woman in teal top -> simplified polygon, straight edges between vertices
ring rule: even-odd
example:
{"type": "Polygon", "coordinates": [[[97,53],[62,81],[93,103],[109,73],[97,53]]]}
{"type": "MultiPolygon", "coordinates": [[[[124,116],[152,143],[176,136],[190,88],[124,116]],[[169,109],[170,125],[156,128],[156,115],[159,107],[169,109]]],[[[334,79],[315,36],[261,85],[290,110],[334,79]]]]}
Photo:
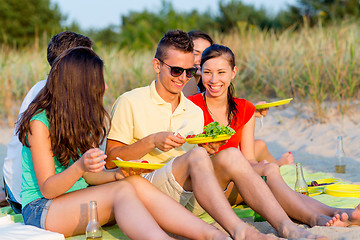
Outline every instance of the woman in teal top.
{"type": "MultiPolygon", "coordinates": [[[[30,148],[25,146],[22,151],[22,160],[23,170],[22,179],[23,177],[22,186],[22,190],[21,195],[23,203],[22,207],[25,206],[29,203],[39,198],[43,197],[39,188],[34,169],[30,148]]],[[[32,117],[30,121],[37,120],[43,123],[49,130],[49,122],[46,115],[46,111],[42,111],[33,117],[32,117]]],[[[81,189],[86,188],[88,185],[82,176],[75,183],[67,192],[70,192],[81,189]]],[[[61,165],[56,156],[54,157],[55,169],[55,174],[63,172],[66,168],[65,166],[61,165]]],[[[68,165],[72,165],[74,163],[71,159],[68,165]]]]}
{"type": "Polygon", "coordinates": [[[61,233],[67,237],[84,233],[88,222],[87,206],[90,201],[97,200],[99,220],[101,225],[115,220],[124,233],[131,239],[171,239],[163,230],[192,239],[226,239],[226,235],[193,215],[172,199],[161,192],[140,176],[132,176],[125,179],[120,169],[110,170],[104,170],[106,155],[98,147],[104,140],[109,128],[109,117],[103,106],[103,95],[107,87],[104,81],[103,69],[103,62],[90,48],[78,47],[66,51],[57,58],[51,68],[46,85],[23,114],[18,128],[19,138],[24,146],[22,153],[23,177],[21,197],[22,197],[24,222],[48,230],[61,233]],[[97,186],[88,187],[88,183],[97,186]]]}

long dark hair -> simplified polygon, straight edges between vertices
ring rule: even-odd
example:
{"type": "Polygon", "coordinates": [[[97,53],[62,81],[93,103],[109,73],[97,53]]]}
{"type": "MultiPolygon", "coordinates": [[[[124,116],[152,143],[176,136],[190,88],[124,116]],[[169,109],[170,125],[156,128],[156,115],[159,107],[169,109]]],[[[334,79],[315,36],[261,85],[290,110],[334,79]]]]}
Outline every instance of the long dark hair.
{"type": "MultiPolygon", "coordinates": [[[[216,44],[214,44],[209,47],[205,49],[202,55],[200,66],[202,67],[205,62],[210,59],[222,56],[223,57],[225,57],[228,61],[232,69],[235,67],[235,57],[231,49],[225,46],[216,44]]],[[[227,117],[230,125],[233,118],[235,119],[235,125],[237,121],[236,116],[238,112],[237,105],[234,99],[235,90],[233,85],[231,81],[230,84],[228,88],[227,98],[228,106],[228,115],[227,117]]]]}
{"type": "Polygon", "coordinates": [[[69,166],[70,157],[75,162],[84,152],[93,147],[98,147],[104,140],[107,134],[110,122],[110,118],[103,105],[103,97],[105,90],[105,85],[103,71],[104,66],[103,62],[94,51],[89,48],[83,47],[76,47],[66,51],[56,58],[50,72],[45,86],[39,93],[29,106],[27,110],[22,114],[17,132],[21,143],[26,146],[30,147],[26,139],[26,133],[31,134],[30,127],[30,121],[32,117],[42,111],[46,111],[46,115],[49,122],[49,128],[51,144],[51,149],[54,155],[63,166],[69,166]]]}

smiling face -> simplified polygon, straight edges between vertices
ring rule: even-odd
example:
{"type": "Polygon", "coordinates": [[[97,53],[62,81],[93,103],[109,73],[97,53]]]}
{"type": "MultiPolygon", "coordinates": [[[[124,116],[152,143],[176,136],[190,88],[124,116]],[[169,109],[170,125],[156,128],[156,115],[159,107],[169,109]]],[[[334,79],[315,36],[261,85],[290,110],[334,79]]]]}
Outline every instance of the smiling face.
{"type": "Polygon", "coordinates": [[[198,38],[193,40],[194,48],[193,52],[194,56],[194,63],[198,70],[196,73],[196,75],[201,75],[201,71],[200,66],[201,58],[203,51],[211,45],[210,42],[202,38],[198,38]]]}
{"type": "Polygon", "coordinates": [[[170,72],[170,66],[176,67],[180,67],[186,69],[194,67],[194,55],[190,52],[187,53],[170,47],[167,51],[165,59],[160,59],[165,63],[161,63],[157,58],[153,59],[153,65],[154,69],[158,76],[156,83],[156,88],[158,93],[165,101],[169,101],[175,96],[177,97],[180,93],[185,85],[189,80],[186,76],[186,70],[181,75],[177,77],[173,77],[170,72]],[[169,66],[165,65],[168,64],[169,66]]]}
{"type": "Polygon", "coordinates": [[[228,60],[223,54],[221,56],[209,59],[202,65],[202,78],[203,84],[206,89],[206,96],[209,97],[222,97],[220,96],[226,97],[227,95],[228,88],[232,80],[235,76],[237,69],[235,66],[233,69],[228,60]]]}

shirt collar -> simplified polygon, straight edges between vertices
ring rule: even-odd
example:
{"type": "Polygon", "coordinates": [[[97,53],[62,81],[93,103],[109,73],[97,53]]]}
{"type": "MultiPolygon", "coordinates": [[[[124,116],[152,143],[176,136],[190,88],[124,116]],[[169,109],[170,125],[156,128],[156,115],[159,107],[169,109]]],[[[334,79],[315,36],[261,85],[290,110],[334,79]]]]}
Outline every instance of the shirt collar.
{"type": "Polygon", "coordinates": [[[161,97],[158,93],[155,86],[155,81],[157,80],[153,80],[151,84],[150,85],[150,94],[151,98],[155,103],[160,105],[162,104],[166,104],[167,102],[161,98],[161,97]]]}
{"type": "MultiPolygon", "coordinates": [[[[155,103],[160,105],[165,104],[170,104],[163,99],[161,97],[158,93],[155,86],[155,81],[157,80],[153,80],[151,84],[150,85],[150,95],[152,99],[155,103]]],[[[186,109],[186,98],[182,91],[180,94],[180,100],[179,104],[174,113],[174,114],[178,112],[179,111],[185,111],[186,109]]]]}

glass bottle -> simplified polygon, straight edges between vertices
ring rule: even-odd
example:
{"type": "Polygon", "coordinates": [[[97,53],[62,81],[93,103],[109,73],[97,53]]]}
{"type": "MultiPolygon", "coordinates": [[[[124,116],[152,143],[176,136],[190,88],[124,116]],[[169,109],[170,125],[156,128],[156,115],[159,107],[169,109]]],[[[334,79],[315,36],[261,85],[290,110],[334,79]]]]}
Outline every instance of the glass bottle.
{"type": "MultiPolygon", "coordinates": [[[[255,212],[254,215],[254,222],[262,222],[266,221],[261,215],[255,212]]],[[[265,182],[266,184],[267,178],[266,176],[265,176],[261,176],[262,178],[265,182]]]]}
{"type": "Polygon", "coordinates": [[[296,163],[296,174],[295,191],[297,192],[305,195],[309,195],[308,188],[308,186],[305,180],[303,175],[303,171],[302,164],[300,163],[296,163]]]}
{"type": "Polygon", "coordinates": [[[100,224],[98,220],[97,206],[97,202],[95,201],[90,201],[89,206],[89,220],[88,224],[86,228],[86,240],[94,239],[101,240],[102,238],[102,229],[100,224]]]}
{"type": "Polygon", "coordinates": [[[337,141],[337,147],[335,157],[335,172],[338,173],[345,173],[346,171],[345,157],[345,153],[343,149],[343,147],[342,136],[338,136],[337,141]]]}

